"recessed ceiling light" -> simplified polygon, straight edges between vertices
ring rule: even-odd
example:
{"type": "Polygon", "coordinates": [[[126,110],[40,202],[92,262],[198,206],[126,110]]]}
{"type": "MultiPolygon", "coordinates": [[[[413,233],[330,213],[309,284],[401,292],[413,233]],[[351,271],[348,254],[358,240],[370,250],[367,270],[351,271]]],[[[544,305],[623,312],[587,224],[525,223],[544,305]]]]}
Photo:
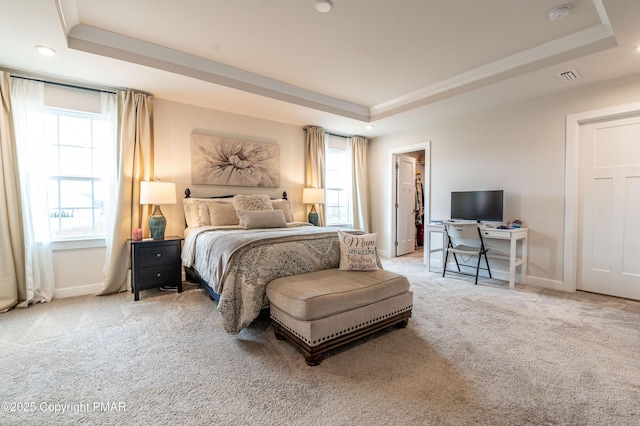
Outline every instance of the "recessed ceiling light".
{"type": "Polygon", "coordinates": [[[370,124],[368,124],[367,126],[366,124],[366,129],[369,130],[373,129],[374,125],[370,124]]]}
{"type": "Polygon", "coordinates": [[[315,9],[319,12],[324,13],[329,12],[332,8],[333,7],[333,3],[329,0],[317,0],[315,3],[315,9]]]}
{"type": "Polygon", "coordinates": [[[571,10],[571,6],[569,5],[564,5],[556,7],[548,12],[548,16],[551,21],[556,22],[561,20],[565,18],[569,15],[571,10]]]}
{"type": "Polygon", "coordinates": [[[56,54],[55,48],[54,50],[53,48],[46,46],[42,45],[38,45],[36,46],[35,46],[38,52],[46,56],[52,56],[56,54]]]}

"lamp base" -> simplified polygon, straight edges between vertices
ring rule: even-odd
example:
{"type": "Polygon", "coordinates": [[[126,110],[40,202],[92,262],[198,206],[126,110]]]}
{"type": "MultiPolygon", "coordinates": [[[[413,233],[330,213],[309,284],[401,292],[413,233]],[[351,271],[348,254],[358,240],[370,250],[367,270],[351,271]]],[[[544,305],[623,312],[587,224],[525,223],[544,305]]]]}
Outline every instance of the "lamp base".
{"type": "Polygon", "coordinates": [[[166,219],[163,215],[158,205],[156,205],[153,213],[149,220],[150,232],[152,240],[163,240],[165,232],[166,226],[166,219]]]}
{"type": "Polygon", "coordinates": [[[318,226],[319,216],[317,212],[313,211],[311,211],[308,216],[308,222],[315,226],[318,226]]]}

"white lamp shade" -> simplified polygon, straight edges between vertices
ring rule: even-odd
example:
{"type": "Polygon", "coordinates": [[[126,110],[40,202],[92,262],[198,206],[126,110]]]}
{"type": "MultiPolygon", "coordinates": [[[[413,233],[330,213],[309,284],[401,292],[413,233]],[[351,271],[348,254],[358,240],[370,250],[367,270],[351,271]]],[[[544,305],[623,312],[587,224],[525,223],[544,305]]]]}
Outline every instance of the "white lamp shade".
{"type": "Polygon", "coordinates": [[[324,189],[320,188],[303,188],[303,198],[302,202],[305,204],[324,204],[324,189]]]}
{"type": "Polygon", "coordinates": [[[150,204],[154,205],[167,204],[176,204],[176,192],[175,183],[154,181],[141,181],[140,186],[140,204],[150,204]]]}

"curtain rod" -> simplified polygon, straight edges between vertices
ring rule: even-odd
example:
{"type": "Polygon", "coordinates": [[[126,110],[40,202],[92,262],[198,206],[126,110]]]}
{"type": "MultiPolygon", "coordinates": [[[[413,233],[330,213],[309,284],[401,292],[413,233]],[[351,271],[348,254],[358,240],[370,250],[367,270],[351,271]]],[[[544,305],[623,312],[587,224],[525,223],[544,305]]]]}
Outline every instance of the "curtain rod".
{"type": "Polygon", "coordinates": [[[59,82],[49,81],[43,79],[16,75],[11,75],[12,78],[24,79],[25,80],[40,82],[47,84],[69,88],[101,93],[105,92],[107,93],[111,93],[115,94],[116,92],[113,90],[101,89],[90,87],[79,86],[74,84],[63,83],[59,82]]]}
{"type": "Polygon", "coordinates": [[[3,68],[0,68],[1,70],[9,73],[10,77],[40,82],[53,85],[75,89],[97,92],[115,93],[119,90],[127,91],[131,91],[148,95],[152,95],[152,94],[144,91],[125,88],[120,88],[96,85],[87,83],[87,84],[71,82],[41,75],[25,73],[20,71],[3,68]]]}
{"type": "MultiPolygon", "coordinates": [[[[351,136],[333,133],[326,131],[323,128],[324,133],[329,135],[332,136],[340,137],[345,138],[350,138],[358,135],[351,135],[351,136]]],[[[308,128],[313,127],[318,127],[316,126],[307,126],[303,127],[303,130],[307,131],[308,128]]]]}

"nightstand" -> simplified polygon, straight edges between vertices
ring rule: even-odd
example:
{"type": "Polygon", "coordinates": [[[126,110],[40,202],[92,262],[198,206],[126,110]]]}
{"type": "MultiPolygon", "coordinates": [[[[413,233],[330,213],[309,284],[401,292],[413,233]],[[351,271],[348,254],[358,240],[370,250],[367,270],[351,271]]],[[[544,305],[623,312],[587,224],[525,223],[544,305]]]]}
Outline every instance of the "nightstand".
{"type": "Polygon", "coordinates": [[[157,240],[147,239],[140,241],[129,240],[131,248],[132,289],[134,293],[134,301],[139,300],[139,291],[154,288],[165,286],[176,286],[179,293],[182,292],[182,270],[181,253],[183,237],[171,236],[161,240],[157,240]]]}

